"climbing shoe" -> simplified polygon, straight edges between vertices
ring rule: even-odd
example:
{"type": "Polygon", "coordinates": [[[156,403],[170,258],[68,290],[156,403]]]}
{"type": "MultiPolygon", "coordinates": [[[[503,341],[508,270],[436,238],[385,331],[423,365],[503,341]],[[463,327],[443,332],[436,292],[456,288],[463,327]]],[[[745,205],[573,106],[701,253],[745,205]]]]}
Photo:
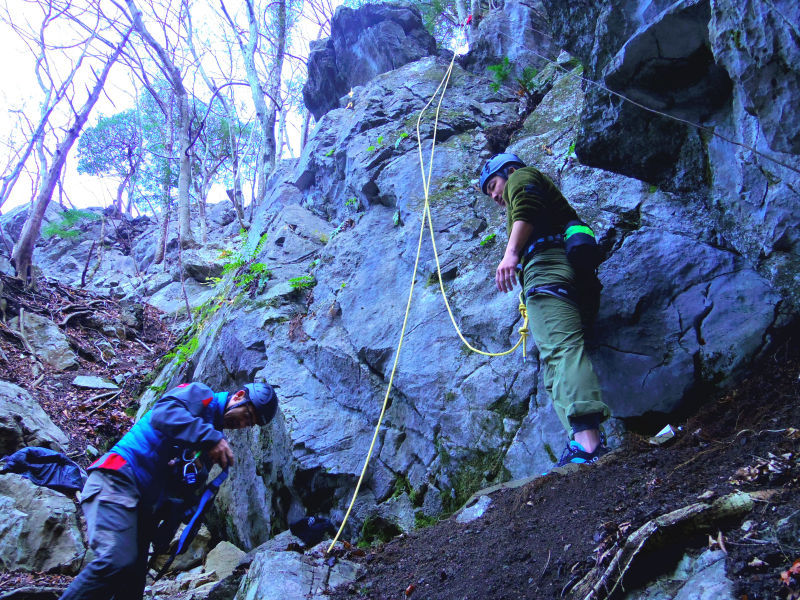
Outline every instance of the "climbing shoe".
{"type": "Polygon", "coordinates": [[[571,464],[577,464],[594,463],[601,457],[610,452],[610,450],[605,444],[603,438],[600,444],[596,447],[594,451],[590,453],[585,450],[581,444],[573,440],[569,442],[556,466],[561,467],[571,464]]]}

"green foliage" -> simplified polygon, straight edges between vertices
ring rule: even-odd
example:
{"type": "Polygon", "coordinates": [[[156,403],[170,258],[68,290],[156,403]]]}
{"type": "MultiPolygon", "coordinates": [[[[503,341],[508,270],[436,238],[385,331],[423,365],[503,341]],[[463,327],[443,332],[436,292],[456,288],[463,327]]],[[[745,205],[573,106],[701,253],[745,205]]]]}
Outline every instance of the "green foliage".
{"type": "Polygon", "coordinates": [[[297,290],[308,289],[316,285],[316,281],[313,276],[309,275],[304,275],[302,276],[294,277],[289,279],[288,282],[292,289],[297,290]]]}
{"type": "Polygon", "coordinates": [[[218,295],[208,300],[196,308],[192,309],[192,311],[195,317],[195,322],[202,324],[212,317],[222,306],[224,302],[224,299],[222,295],[218,295]]]}
{"type": "Polygon", "coordinates": [[[199,339],[196,334],[188,339],[188,341],[175,347],[172,351],[165,356],[169,360],[176,360],[177,364],[185,364],[195,354],[199,347],[199,339]]]}
{"type": "Polygon", "coordinates": [[[255,293],[259,293],[267,280],[271,277],[272,273],[264,262],[254,262],[261,253],[268,237],[267,233],[262,234],[258,242],[251,248],[247,249],[247,231],[243,229],[240,232],[240,247],[235,251],[223,250],[219,256],[224,259],[228,259],[223,265],[222,272],[223,276],[232,272],[235,273],[233,281],[236,286],[255,293]]]}
{"type": "Polygon", "coordinates": [[[463,462],[456,473],[451,478],[452,488],[449,493],[442,493],[443,506],[446,512],[452,513],[461,508],[473,493],[498,481],[503,481],[509,479],[509,474],[503,467],[503,452],[495,449],[477,453],[469,460],[463,462]]]}
{"type": "Polygon", "coordinates": [[[374,516],[366,518],[362,526],[359,547],[363,543],[369,545],[375,543],[386,543],[396,536],[401,534],[402,532],[396,524],[377,516],[374,516]]]}
{"type": "Polygon", "coordinates": [[[576,145],[576,141],[573,141],[570,145],[568,150],[567,153],[567,158],[577,158],[575,151],[576,145]]]}
{"type": "Polygon", "coordinates": [[[379,135],[376,140],[376,143],[372,145],[368,146],[367,151],[373,152],[378,150],[378,148],[382,147],[384,141],[384,137],[383,135],[379,135]]]}
{"type": "Polygon", "coordinates": [[[161,395],[166,391],[168,384],[167,380],[161,384],[157,385],[153,385],[149,386],[149,389],[155,393],[155,394],[160,396],[161,395]]]}
{"type": "Polygon", "coordinates": [[[333,156],[334,152],[335,152],[335,148],[331,148],[329,151],[324,154],[325,157],[329,157],[333,156]]]}
{"type": "Polygon", "coordinates": [[[401,475],[396,478],[394,485],[394,489],[393,493],[391,497],[396,498],[400,496],[404,493],[409,493],[413,490],[408,479],[405,475],[401,475]]]}
{"type": "Polygon", "coordinates": [[[404,131],[399,134],[399,135],[394,145],[395,149],[397,149],[402,141],[404,139],[409,137],[409,134],[404,131]]]}
{"type": "MultiPolygon", "coordinates": [[[[500,63],[488,66],[487,69],[491,74],[494,81],[490,84],[490,88],[495,92],[499,91],[502,86],[509,83],[513,70],[509,59],[506,55],[500,63]]],[[[521,76],[516,78],[516,82],[518,86],[517,93],[520,96],[530,97],[536,92],[537,88],[536,78],[539,72],[534,68],[529,66],[523,69],[521,76]]]]}
{"type": "Polygon", "coordinates": [[[648,189],[649,193],[654,193],[658,191],[658,187],[654,185],[650,185],[648,189]]]}
{"type": "Polygon", "coordinates": [[[524,68],[521,77],[517,79],[520,89],[526,93],[530,93],[536,89],[536,84],[535,79],[538,74],[538,70],[530,66],[524,68]]]}
{"type": "Polygon", "coordinates": [[[490,85],[491,90],[498,92],[502,85],[506,84],[511,75],[511,69],[510,62],[507,56],[503,58],[502,63],[487,66],[487,70],[491,73],[494,80],[490,85]]]}
{"type": "Polygon", "coordinates": [[[396,227],[401,225],[401,220],[400,211],[398,210],[397,209],[393,215],[393,225],[396,227]]]}
{"type": "Polygon", "coordinates": [[[42,228],[42,236],[45,238],[56,236],[64,239],[77,237],[81,234],[80,230],[73,228],[78,224],[83,221],[100,219],[101,217],[93,212],[75,209],[69,209],[63,213],[62,220],[57,223],[51,223],[42,228]]]}
{"type": "Polygon", "coordinates": [[[492,233],[487,235],[479,242],[480,246],[486,246],[490,244],[494,243],[496,237],[496,233],[492,233]]]}
{"type": "Polygon", "coordinates": [[[429,527],[434,525],[438,523],[439,519],[434,516],[428,516],[423,513],[424,512],[420,510],[415,512],[415,527],[418,529],[429,527]]]}
{"type": "Polygon", "coordinates": [[[345,206],[352,207],[357,207],[359,206],[359,202],[357,198],[355,197],[351,197],[345,202],[345,206]]]}
{"type": "Polygon", "coordinates": [[[558,459],[555,453],[552,448],[549,444],[545,443],[543,446],[544,449],[547,454],[549,459],[554,463],[558,462],[558,459]]]}

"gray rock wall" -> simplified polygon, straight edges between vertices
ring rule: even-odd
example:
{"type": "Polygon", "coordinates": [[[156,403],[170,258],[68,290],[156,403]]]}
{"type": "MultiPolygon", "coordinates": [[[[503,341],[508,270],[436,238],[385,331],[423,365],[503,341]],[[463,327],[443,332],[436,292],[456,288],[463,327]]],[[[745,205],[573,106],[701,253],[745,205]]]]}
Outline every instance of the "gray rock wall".
{"type": "MultiPolygon", "coordinates": [[[[746,65],[791,54],[784,32],[775,31],[779,13],[791,21],[792,9],[780,2],[757,24],[729,1],[635,2],[626,10],[610,3],[547,1],[556,39],[582,60],[544,68],[542,75],[553,87],[510,138],[509,149],[552,177],[581,214],[596,230],[606,257],[599,271],[605,287],[601,312],[588,344],[605,396],[617,419],[614,428],[641,416],[664,422],[678,407],[706,400],[714,389],[737,380],[796,315],[798,183],[795,172],[720,139],[605,97],[581,77],[604,78],[644,102],[663,102],[665,111],[701,119],[718,131],[793,165],[792,136],[765,128],[778,113],[761,105],[746,65]],[[737,27],[754,38],[748,52],[736,52],[737,27]],[[724,100],[707,95],[722,89],[724,100]]],[[[353,89],[350,106],[330,110],[320,120],[300,159],[285,163],[270,177],[268,199],[255,215],[247,246],[252,251],[264,233],[267,240],[255,257],[272,271],[258,286],[244,288],[228,273],[217,287],[206,286],[205,315],[188,335],[197,338],[197,351],[182,361],[172,361],[153,383],[167,387],[192,378],[229,391],[257,376],[277,385],[282,409],[269,429],[231,434],[238,462],[223,491],[213,527],[244,549],[252,549],[307,511],[341,520],[369,448],[393,368],[417,250],[424,195],[416,138],[417,118],[445,74],[447,62],[428,56],[386,72],[353,89]],[[295,278],[305,276],[312,282],[302,289],[295,278]]],[[[416,515],[451,511],[474,490],[501,479],[526,476],[548,470],[566,441],[544,390],[537,353],[489,358],[470,352],[454,332],[440,294],[430,238],[426,232],[404,339],[386,412],[367,475],[345,535],[354,538],[370,515],[402,529],[411,526],[416,515]]],[[[490,153],[487,130],[519,120],[519,100],[510,90],[490,91],[488,78],[455,67],[441,110],[430,182],[430,208],[445,288],[456,321],[471,344],[496,353],[514,344],[520,324],[516,296],[497,293],[492,276],[506,244],[505,216],[476,189],[478,170],[490,153]]],[[[180,273],[149,270],[139,288],[157,295],[178,280],[180,273]]],[[[421,122],[422,155],[430,157],[435,105],[421,122]]],[[[191,260],[191,274],[202,279],[219,272],[202,255],[191,260]]],[[[216,240],[236,238],[236,223],[221,224],[216,240]]],[[[796,113],[784,103],[785,122],[790,130],[796,113]]],[[[152,389],[142,398],[142,413],[156,397],[152,389]]],[[[133,245],[141,251],[151,231],[133,245]]],[[[201,302],[199,283],[192,301],[201,302]]]]}
{"type": "Polygon", "coordinates": [[[363,85],[378,75],[435,53],[436,45],[434,38],[425,30],[419,11],[413,7],[388,4],[367,4],[357,10],[343,6],[338,7],[331,23],[331,37],[312,43],[308,61],[308,78],[303,90],[304,103],[318,121],[327,111],[339,106],[339,99],[350,91],[352,87],[363,85]]]}

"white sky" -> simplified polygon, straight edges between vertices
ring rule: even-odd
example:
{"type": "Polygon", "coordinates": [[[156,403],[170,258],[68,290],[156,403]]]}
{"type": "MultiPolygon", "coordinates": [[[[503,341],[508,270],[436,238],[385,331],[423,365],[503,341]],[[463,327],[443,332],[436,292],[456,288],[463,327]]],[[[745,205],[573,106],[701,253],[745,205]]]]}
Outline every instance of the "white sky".
{"type": "MultiPolygon", "coordinates": [[[[0,134],[7,142],[15,129],[15,124],[22,117],[10,111],[22,109],[34,124],[38,121],[41,93],[34,74],[34,57],[15,33],[3,23],[0,23],[0,81],[5,82],[0,88],[0,134]]],[[[107,206],[116,193],[117,182],[112,178],[103,179],[77,173],[77,142],[69,154],[64,180],[64,189],[75,206],[107,206]]],[[[102,96],[93,110],[87,127],[93,126],[100,114],[111,115],[133,105],[133,87],[125,65],[117,64],[112,69],[106,88],[106,95],[102,96]]],[[[32,179],[23,174],[16,184],[12,196],[1,209],[4,214],[14,207],[31,201],[34,193],[32,179]]],[[[317,28],[306,24],[293,36],[291,52],[296,55],[306,56],[308,51],[308,41],[317,37],[317,28]]],[[[289,133],[295,156],[299,150],[300,115],[294,114],[291,118],[289,133]]],[[[202,10],[192,11],[194,26],[201,31],[221,27],[221,23],[203,21],[202,10]]],[[[252,107],[249,88],[235,86],[238,103],[252,107]]],[[[220,185],[209,194],[209,203],[226,199],[224,191],[220,185]]],[[[196,88],[201,96],[206,98],[210,95],[204,83],[199,78],[196,88]]],[[[240,10],[241,2],[228,2],[229,10],[240,10]]],[[[22,3],[17,0],[10,0],[11,5],[24,10],[22,3]]],[[[0,169],[6,165],[8,157],[0,157],[0,169]]],[[[194,41],[199,45],[202,37],[201,33],[194,41]]],[[[333,0],[333,6],[340,4],[342,0],[333,0]]],[[[85,97],[85,92],[78,101],[82,102],[85,97]]],[[[33,158],[29,158],[29,165],[33,165],[33,158]]]]}

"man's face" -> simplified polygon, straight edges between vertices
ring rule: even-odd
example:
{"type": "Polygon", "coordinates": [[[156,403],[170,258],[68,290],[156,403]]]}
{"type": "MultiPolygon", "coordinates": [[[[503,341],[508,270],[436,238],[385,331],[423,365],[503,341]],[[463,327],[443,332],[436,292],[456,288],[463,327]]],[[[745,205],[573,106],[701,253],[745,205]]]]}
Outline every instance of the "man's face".
{"type": "Polygon", "coordinates": [[[245,392],[242,390],[234,394],[229,401],[225,412],[223,416],[223,427],[226,429],[240,429],[253,426],[257,424],[258,418],[254,407],[251,402],[245,400],[245,392]]]}
{"type": "Polygon", "coordinates": [[[498,206],[505,207],[505,202],[503,199],[503,192],[508,179],[498,174],[494,174],[488,181],[486,187],[487,193],[498,206]]]}

